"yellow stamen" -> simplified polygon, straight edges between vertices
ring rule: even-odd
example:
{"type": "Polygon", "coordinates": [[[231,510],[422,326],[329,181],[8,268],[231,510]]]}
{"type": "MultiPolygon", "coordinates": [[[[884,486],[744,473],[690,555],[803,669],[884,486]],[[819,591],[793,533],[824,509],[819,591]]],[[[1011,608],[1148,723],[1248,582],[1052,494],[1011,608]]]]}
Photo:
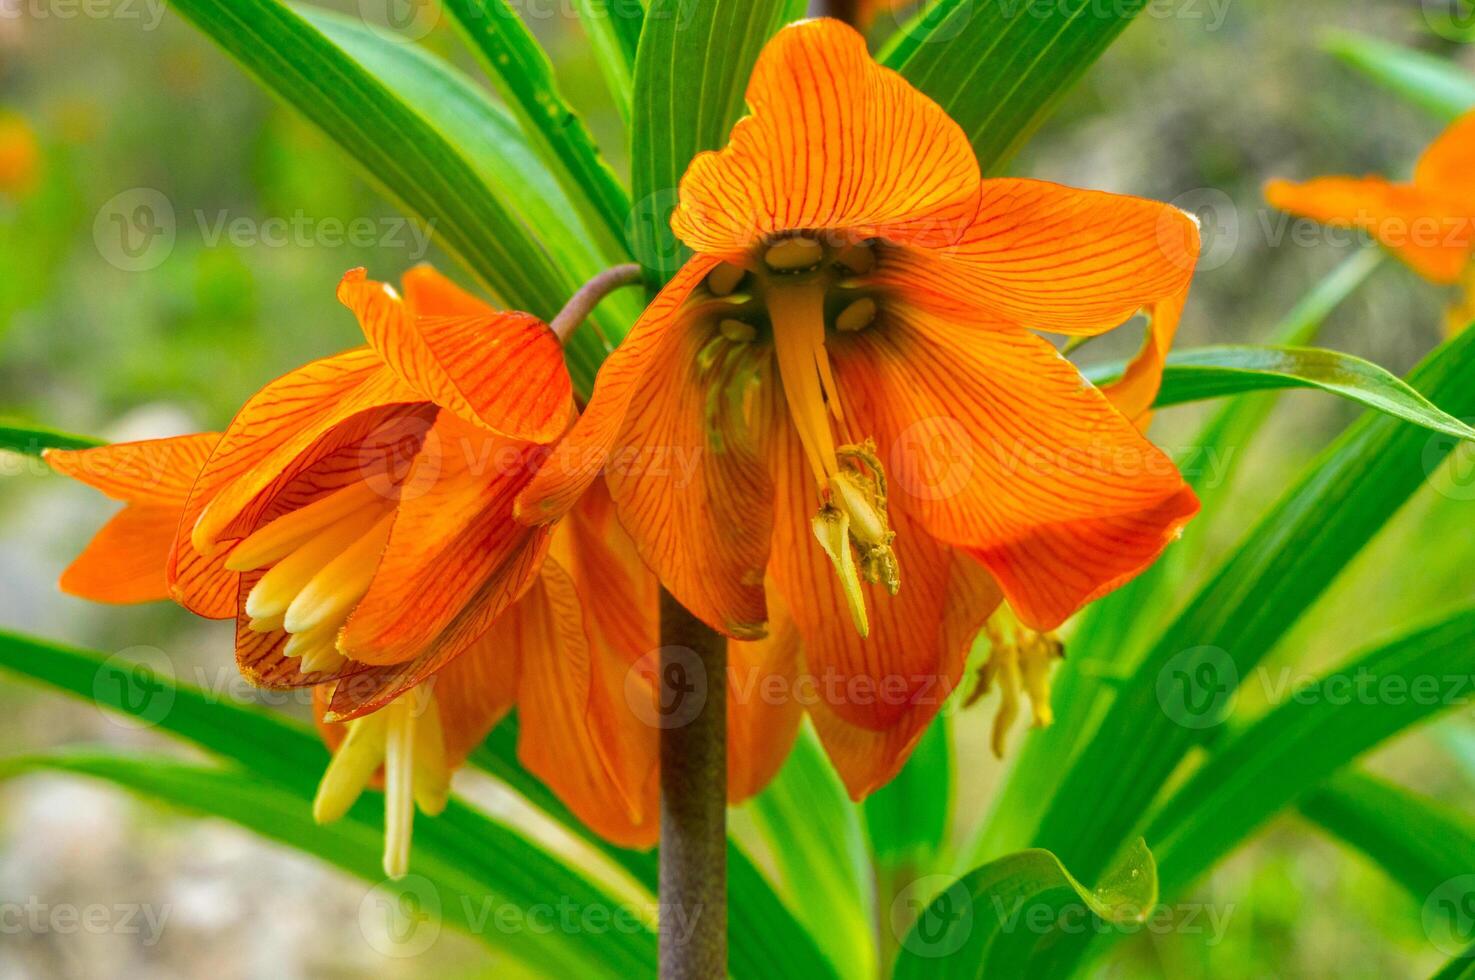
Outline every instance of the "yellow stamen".
{"type": "Polygon", "coordinates": [[[300,591],[287,609],[284,624],[289,633],[303,633],[342,622],[368,590],[377,569],[378,559],[388,541],[395,514],[389,513],[320,570],[300,591]]]}
{"type": "Polygon", "coordinates": [[[992,748],[996,757],[1003,758],[1008,734],[1019,714],[1021,691],[1030,698],[1033,727],[1046,727],[1053,723],[1053,711],[1050,701],[1050,676],[1055,662],[1064,656],[1064,647],[1054,634],[1043,634],[1025,627],[1007,606],[1003,604],[985,625],[984,632],[990,646],[989,658],[979,672],[978,684],[966,703],[970,705],[997,686],[1002,697],[992,728],[992,748]]]}
{"type": "Polygon", "coordinates": [[[345,659],[337,649],[338,625],[334,624],[326,628],[307,633],[291,634],[282,650],[283,656],[290,658],[300,657],[299,670],[304,673],[336,669],[342,665],[345,659]]]}
{"type": "Polygon", "coordinates": [[[737,289],[746,275],[746,271],[742,267],[727,263],[722,263],[709,274],[707,281],[708,290],[714,295],[721,297],[729,295],[737,289]]]}
{"type": "Polygon", "coordinates": [[[314,820],[320,824],[330,823],[342,817],[359,797],[370,780],[385,760],[387,715],[382,710],[347,723],[347,734],[334,755],[320,783],[313,805],[314,820]]]}
{"type": "Polygon", "coordinates": [[[821,509],[812,520],[812,528],[823,549],[835,566],[855,627],[862,638],[869,635],[868,615],[850,540],[851,521],[847,512],[828,506],[821,509]]]}
{"type": "Polygon", "coordinates": [[[251,618],[248,623],[248,630],[259,633],[268,633],[277,631],[283,628],[284,613],[275,616],[251,618]]]}
{"type": "Polygon", "coordinates": [[[449,798],[451,773],[445,754],[443,730],[437,701],[429,690],[423,687],[415,689],[420,692],[420,698],[415,747],[414,798],[420,810],[430,816],[439,815],[445,808],[449,798]]]}
{"type": "Polygon", "coordinates": [[[359,481],[314,502],[291,512],[258,529],[235,547],[227,559],[225,567],[230,571],[243,572],[267,567],[290,554],[328,527],[365,508],[377,506],[376,513],[386,505],[386,500],[366,482],[359,481]]]}
{"type": "Polygon", "coordinates": [[[383,866],[385,874],[391,878],[401,878],[408,870],[415,807],[414,782],[416,727],[416,692],[412,690],[380,710],[386,715],[385,788],[385,831],[383,866]]]}
{"type": "Polygon", "coordinates": [[[245,610],[249,617],[266,621],[285,614],[302,589],[331,561],[372,529],[375,516],[366,510],[354,514],[327,529],[278,562],[259,579],[247,598],[245,610]]]}

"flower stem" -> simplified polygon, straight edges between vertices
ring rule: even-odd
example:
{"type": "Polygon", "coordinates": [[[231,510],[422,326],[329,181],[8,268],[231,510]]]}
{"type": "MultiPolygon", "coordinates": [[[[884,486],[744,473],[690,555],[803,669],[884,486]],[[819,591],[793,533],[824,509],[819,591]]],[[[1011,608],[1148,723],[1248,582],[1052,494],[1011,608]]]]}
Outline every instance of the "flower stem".
{"type": "Polygon", "coordinates": [[[592,312],[604,298],[617,289],[642,282],[643,272],[639,264],[629,263],[609,268],[588,281],[570,298],[549,325],[561,343],[566,343],[573,332],[592,312]]]}
{"type": "Polygon", "coordinates": [[[661,597],[660,730],[661,800],[659,972],[660,980],[721,980],[727,976],[726,796],[726,641],[663,590],[661,597]]]}

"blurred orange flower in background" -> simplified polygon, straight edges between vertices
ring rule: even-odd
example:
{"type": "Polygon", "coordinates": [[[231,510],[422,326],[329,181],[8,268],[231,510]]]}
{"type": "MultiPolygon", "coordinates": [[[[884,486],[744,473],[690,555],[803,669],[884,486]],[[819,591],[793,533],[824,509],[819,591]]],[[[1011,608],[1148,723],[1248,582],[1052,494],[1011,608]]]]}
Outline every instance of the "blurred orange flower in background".
{"type": "Polygon", "coordinates": [[[605,363],[588,409],[518,501],[519,515],[535,524],[566,513],[603,471],[617,511],[645,560],[686,608],[728,637],[735,671],[755,661],[794,684],[815,683],[807,710],[852,795],[859,798],[893,777],[959,677],[972,639],[1003,598],[1028,628],[1045,631],[1148,566],[1199,507],[1177,470],[1133,425],[1150,400],[1198,253],[1193,219],[1166,204],[1027,180],[983,180],[967,137],[939,107],[869,57],[860,34],[835,20],[787,26],[763,50],[746,93],[751,115],[737,123],[727,148],[696,157],[682,182],[672,229],[695,252],[605,363]],[[1125,391],[1131,417],[1098,392],[1033,329],[1087,337],[1118,326],[1144,308],[1162,310],[1125,391]]]}
{"type": "Polygon", "coordinates": [[[1459,118],[1426,149],[1416,164],[1411,182],[1397,183],[1377,175],[1320,177],[1301,183],[1278,179],[1267,182],[1264,196],[1273,207],[1326,224],[1362,229],[1424,278],[1439,285],[1459,284],[1464,292],[1448,312],[1447,325],[1450,332],[1466,327],[1475,317],[1475,206],[1475,111],[1459,118]]]}
{"type": "Polygon", "coordinates": [[[41,163],[41,151],[37,137],[30,123],[21,115],[0,109],[0,195],[18,198],[30,192],[36,185],[39,175],[41,163]]]}

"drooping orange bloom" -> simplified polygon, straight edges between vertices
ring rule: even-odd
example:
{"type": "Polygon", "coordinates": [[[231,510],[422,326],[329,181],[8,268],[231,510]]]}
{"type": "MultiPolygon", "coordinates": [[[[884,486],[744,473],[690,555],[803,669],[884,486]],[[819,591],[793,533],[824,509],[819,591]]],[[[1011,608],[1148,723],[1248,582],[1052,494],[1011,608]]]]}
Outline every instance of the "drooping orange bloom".
{"type": "Polygon", "coordinates": [[[35,186],[40,166],[41,151],[34,130],[25,118],[12,112],[0,111],[0,195],[19,197],[28,192],[35,186]]]}
{"type": "MultiPolygon", "coordinates": [[[[1475,111],[1460,118],[1429,146],[1417,162],[1411,182],[1397,183],[1375,175],[1363,177],[1337,176],[1316,178],[1301,184],[1279,179],[1267,182],[1265,197],[1273,207],[1327,224],[1362,229],[1428,281],[1443,285],[1462,284],[1465,292],[1464,303],[1469,307],[1475,294],[1475,188],[1475,111]]],[[[1460,320],[1455,315],[1458,305],[1451,312],[1451,327],[1464,328],[1475,314],[1475,308],[1460,320]]]]}
{"type": "Polygon", "coordinates": [[[1197,510],[1197,500],[1170,461],[1033,329],[1087,336],[1116,327],[1144,308],[1161,311],[1125,395],[1139,415],[1187,290],[1199,244],[1194,221],[1165,204],[1026,180],[983,180],[966,136],[939,107],[870,59],[858,33],[833,20],[788,26],[762,52],[746,94],[751,114],[736,125],[727,148],[696,157],[682,182],[672,229],[695,252],[604,365],[585,414],[518,500],[520,518],[537,524],[566,512],[602,470],[621,520],[647,563],[690,611],[730,637],[736,676],[779,682],[735,687],[731,695],[806,706],[851,795],[861,797],[893,776],[960,676],[968,645],[1003,596],[1025,625],[1043,632],[1147,567],[1197,510]]]}
{"type": "Polygon", "coordinates": [[[429,813],[444,806],[451,771],[514,703],[519,707],[521,760],[593,828],[620,844],[652,844],[658,827],[656,730],[641,720],[639,710],[655,689],[637,662],[657,645],[655,580],[639,562],[598,485],[557,529],[525,527],[512,519],[513,498],[528,482],[540,454],[572,421],[572,394],[558,339],[533,316],[495,311],[423,266],[405,276],[403,298],[356,270],[344,278],[338,295],[357,315],[370,346],[314,362],[273,382],[247,402],[225,432],[48,454],[52,466],[128,503],[62,577],[65,590],[101,601],[132,602],[171,597],[204,617],[237,619],[237,663],[248,678],[269,688],[313,686],[325,735],[336,750],[315,809],[324,821],[340,815],[382,768],[387,795],[385,865],[392,875],[405,870],[415,801],[429,813]]]}

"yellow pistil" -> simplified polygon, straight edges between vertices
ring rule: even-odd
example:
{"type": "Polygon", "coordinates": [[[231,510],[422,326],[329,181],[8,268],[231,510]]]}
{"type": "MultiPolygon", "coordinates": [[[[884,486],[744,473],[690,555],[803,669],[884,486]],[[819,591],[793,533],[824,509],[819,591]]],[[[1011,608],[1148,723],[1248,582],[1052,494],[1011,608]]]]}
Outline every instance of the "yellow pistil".
{"type": "Polygon", "coordinates": [[[438,708],[430,690],[421,684],[379,710],[348,723],[346,734],[322,778],[313,806],[314,821],[323,824],[339,819],[349,810],[382,766],[384,772],[385,798],[385,833],[383,863],[385,874],[396,879],[408,871],[415,807],[433,816],[443,810],[448,800],[450,773],[446,758],[438,708]]]}
{"type": "MultiPolygon", "coordinates": [[[[815,536],[834,565],[855,626],[862,637],[870,633],[862,582],[884,586],[893,596],[900,588],[900,578],[888,516],[885,475],[874,446],[868,439],[864,445],[836,447],[832,422],[844,418],[826,346],[826,301],[837,276],[853,271],[849,266],[840,269],[839,258],[821,270],[825,250],[817,241],[793,236],[774,244],[762,256],[770,273],[762,280],[762,295],[772,325],[774,348],[789,414],[814,477],[822,506],[810,522],[815,536]]],[[[875,320],[879,309],[873,298],[863,297],[849,303],[836,318],[835,330],[850,332],[866,328],[875,320]]],[[[840,252],[852,266],[869,270],[875,261],[869,246],[855,245],[840,252]]]]}
{"type": "Polygon", "coordinates": [[[977,685],[965,703],[969,706],[998,686],[1002,698],[992,728],[992,748],[996,757],[1003,758],[1009,731],[1018,716],[1021,690],[1029,697],[1032,713],[1032,727],[1043,728],[1053,723],[1053,711],[1050,701],[1051,673],[1056,661],[1064,658],[1064,645],[1054,633],[1038,633],[1024,626],[1006,605],[1002,605],[986,624],[983,630],[991,646],[988,659],[980,670],[977,685]]]}

